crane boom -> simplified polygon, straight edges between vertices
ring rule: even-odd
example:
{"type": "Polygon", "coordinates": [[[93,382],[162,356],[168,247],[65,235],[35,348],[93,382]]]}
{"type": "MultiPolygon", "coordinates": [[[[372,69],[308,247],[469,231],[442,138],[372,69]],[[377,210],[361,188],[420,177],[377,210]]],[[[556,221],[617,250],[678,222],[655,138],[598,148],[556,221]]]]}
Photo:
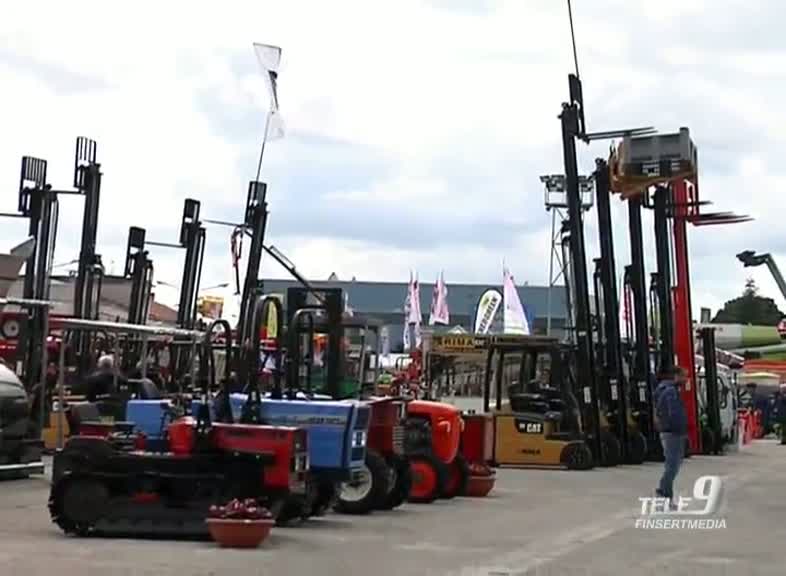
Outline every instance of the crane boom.
{"type": "Polygon", "coordinates": [[[749,250],[737,254],[737,258],[743,263],[744,267],[752,267],[759,266],[763,264],[767,266],[769,270],[776,282],[784,298],[786,299],[786,282],[778,267],[770,253],[757,254],[753,251],[749,250]]]}

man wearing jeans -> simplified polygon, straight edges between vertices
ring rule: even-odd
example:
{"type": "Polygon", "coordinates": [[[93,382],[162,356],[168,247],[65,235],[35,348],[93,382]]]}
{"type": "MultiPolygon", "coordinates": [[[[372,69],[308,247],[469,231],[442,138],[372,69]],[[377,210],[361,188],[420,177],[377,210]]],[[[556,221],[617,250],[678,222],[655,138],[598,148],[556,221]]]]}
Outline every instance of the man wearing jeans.
{"type": "Polygon", "coordinates": [[[655,391],[655,416],[657,428],[659,432],[665,458],[664,469],[656,494],[658,497],[667,498],[671,503],[674,497],[673,490],[673,484],[679,470],[684,454],[684,449],[687,432],[687,414],[680,395],[680,388],[686,383],[686,374],[683,368],[677,367],[670,370],[664,371],[658,376],[659,383],[655,391]]]}

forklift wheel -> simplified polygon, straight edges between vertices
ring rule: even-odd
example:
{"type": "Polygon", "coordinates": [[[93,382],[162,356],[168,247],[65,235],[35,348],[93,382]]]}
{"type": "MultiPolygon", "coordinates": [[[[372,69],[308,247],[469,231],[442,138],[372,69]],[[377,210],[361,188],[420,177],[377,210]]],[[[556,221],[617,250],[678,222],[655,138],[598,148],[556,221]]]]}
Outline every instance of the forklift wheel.
{"type": "Polygon", "coordinates": [[[410,467],[409,461],[405,458],[398,456],[393,456],[387,459],[388,473],[389,471],[388,486],[389,490],[385,497],[375,508],[382,510],[391,510],[396,508],[406,501],[410,492],[412,484],[412,473],[410,467]]]}
{"type": "Polygon", "coordinates": [[[602,430],[600,434],[601,444],[601,450],[600,465],[603,467],[609,467],[616,466],[620,463],[621,457],[621,447],[619,441],[616,436],[607,430],[602,430]]]}
{"type": "Polygon", "coordinates": [[[469,480],[470,472],[468,464],[461,454],[457,454],[453,461],[447,465],[448,470],[447,481],[443,487],[441,497],[445,499],[451,499],[457,496],[462,496],[465,494],[469,480]]]}
{"type": "Polygon", "coordinates": [[[373,451],[367,449],[364,468],[357,481],[342,483],[335,507],[336,511],[348,514],[365,514],[375,508],[375,504],[383,499],[388,492],[389,474],[386,462],[380,455],[373,451]]]}
{"type": "Polygon", "coordinates": [[[645,436],[640,432],[636,430],[630,430],[629,432],[627,458],[627,463],[632,464],[642,464],[646,458],[648,448],[645,436]]]}
{"type": "Polygon", "coordinates": [[[570,470],[588,470],[593,468],[594,464],[593,454],[585,442],[570,442],[562,450],[560,457],[561,463],[570,470]]]}
{"type": "Polygon", "coordinates": [[[434,456],[430,454],[421,454],[410,457],[410,466],[412,477],[412,483],[408,498],[409,502],[418,503],[430,503],[437,499],[440,495],[442,487],[446,485],[446,479],[448,475],[448,471],[446,465],[434,456]]]}

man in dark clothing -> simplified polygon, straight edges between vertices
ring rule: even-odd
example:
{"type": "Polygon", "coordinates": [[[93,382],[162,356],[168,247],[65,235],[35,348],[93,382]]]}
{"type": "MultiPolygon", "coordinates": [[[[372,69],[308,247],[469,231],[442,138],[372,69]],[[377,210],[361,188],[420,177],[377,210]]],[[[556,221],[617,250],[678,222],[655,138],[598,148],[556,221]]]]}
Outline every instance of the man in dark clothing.
{"type": "Polygon", "coordinates": [[[119,386],[127,381],[122,374],[115,375],[114,364],[114,358],[110,355],[106,355],[101,357],[98,361],[96,370],[86,378],[84,384],[85,394],[89,402],[95,402],[99,396],[111,395],[116,392],[115,385],[115,379],[117,376],[117,382],[119,386]]]}
{"type": "Polygon", "coordinates": [[[659,497],[666,498],[670,501],[674,499],[673,488],[673,483],[679,471],[684,454],[684,449],[687,432],[687,414],[680,393],[680,388],[686,383],[686,374],[683,368],[677,367],[671,370],[662,372],[658,377],[659,383],[655,391],[655,415],[656,425],[659,432],[665,458],[664,469],[656,494],[659,497]]]}
{"type": "Polygon", "coordinates": [[[778,396],[778,419],[780,427],[780,445],[786,445],[786,388],[782,385],[781,385],[778,396]]]}

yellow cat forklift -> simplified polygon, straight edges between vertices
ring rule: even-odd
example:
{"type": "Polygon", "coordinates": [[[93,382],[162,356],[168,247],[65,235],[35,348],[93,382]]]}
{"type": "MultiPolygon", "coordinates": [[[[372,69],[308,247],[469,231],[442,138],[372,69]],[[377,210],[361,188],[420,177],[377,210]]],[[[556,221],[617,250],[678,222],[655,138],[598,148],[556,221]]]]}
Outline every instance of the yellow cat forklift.
{"type": "Polygon", "coordinates": [[[460,359],[465,362],[485,362],[483,382],[483,412],[493,416],[493,438],[492,463],[497,466],[526,467],[555,467],[582,470],[593,468],[595,459],[585,439],[579,404],[571,391],[575,388],[570,367],[569,348],[559,343],[556,339],[543,336],[446,334],[430,336],[427,348],[429,357],[460,359]]]}
{"type": "Polygon", "coordinates": [[[593,453],[585,440],[579,403],[572,392],[573,386],[567,347],[561,346],[556,339],[537,336],[511,336],[502,335],[488,337],[484,389],[484,411],[493,413],[494,420],[494,440],[493,461],[499,466],[561,467],[578,470],[585,470],[594,467],[593,453]],[[492,377],[495,406],[491,407],[492,377]]]}

